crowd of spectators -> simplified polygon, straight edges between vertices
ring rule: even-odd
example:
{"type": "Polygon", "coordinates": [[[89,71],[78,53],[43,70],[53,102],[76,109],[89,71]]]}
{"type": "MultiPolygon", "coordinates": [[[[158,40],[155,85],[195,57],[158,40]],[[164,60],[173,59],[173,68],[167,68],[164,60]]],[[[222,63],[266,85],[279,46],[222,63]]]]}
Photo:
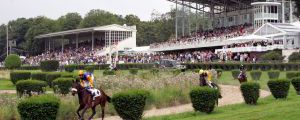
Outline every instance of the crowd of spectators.
{"type": "Polygon", "coordinates": [[[170,39],[169,41],[161,43],[155,43],[150,45],[151,48],[158,48],[168,46],[169,46],[188,45],[197,43],[210,42],[220,41],[235,37],[242,36],[252,32],[253,30],[251,26],[253,26],[250,24],[242,24],[244,25],[240,25],[228,27],[224,27],[213,29],[215,30],[201,31],[193,32],[191,35],[183,36],[177,39],[170,39]]]}

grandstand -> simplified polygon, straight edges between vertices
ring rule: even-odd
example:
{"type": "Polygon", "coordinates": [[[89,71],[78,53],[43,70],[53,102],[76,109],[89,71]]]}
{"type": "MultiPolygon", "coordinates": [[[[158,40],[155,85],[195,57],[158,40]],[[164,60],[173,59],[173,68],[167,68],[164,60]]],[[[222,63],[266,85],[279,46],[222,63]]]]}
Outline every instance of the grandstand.
{"type": "MultiPolygon", "coordinates": [[[[253,57],[264,53],[269,50],[280,49],[285,53],[285,51],[297,51],[300,47],[299,40],[300,42],[300,28],[299,24],[295,23],[296,18],[293,14],[294,9],[294,2],[287,0],[167,0],[176,4],[176,11],[178,11],[178,5],[180,5],[184,8],[192,8],[198,14],[211,20],[213,29],[211,30],[198,30],[186,36],[178,36],[177,29],[178,29],[177,12],[176,15],[176,22],[175,26],[176,30],[176,38],[172,40],[162,43],[156,43],[151,45],[151,49],[152,51],[168,53],[176,51],[197,51],[205,49],[208,50],[213,51],[217,54],[228,54],[227,51],[231,54],[242,54],[246,53],[253,57]]],[[[284,55],[288,55],[290,52],[284,55]]]]}

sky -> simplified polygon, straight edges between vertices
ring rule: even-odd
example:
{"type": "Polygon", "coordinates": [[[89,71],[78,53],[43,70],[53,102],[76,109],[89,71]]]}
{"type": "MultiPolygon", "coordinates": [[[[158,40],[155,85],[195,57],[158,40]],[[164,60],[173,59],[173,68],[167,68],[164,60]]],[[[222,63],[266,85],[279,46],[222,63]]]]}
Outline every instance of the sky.
{"type": "Polygon", "coordinates": [[[44,16],[48,17],[52,19],[56,19],[65,14],[71,12],[78,12],[83,18],[87,12],[93,9],[100,9],[105,10],[111,12],[115,14],[119,14],[124,16],[128,14],[133,14],[138,16],[141,20],[146,21],[151,19],[151,14],[154,10],[160,13],[164,13],[170,11],[171,7],[176,5],[173,3],[169,2],[166,0],[0,0],[0,24],[7,24],[8,21],[23,17],[27,18],[39,16],[44,16]]]}

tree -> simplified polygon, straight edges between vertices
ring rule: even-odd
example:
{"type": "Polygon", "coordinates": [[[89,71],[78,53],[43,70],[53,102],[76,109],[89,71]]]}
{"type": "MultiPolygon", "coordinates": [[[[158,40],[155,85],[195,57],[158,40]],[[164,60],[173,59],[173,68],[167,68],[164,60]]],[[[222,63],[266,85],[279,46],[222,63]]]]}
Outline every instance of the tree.
{"type": "Polygon", "coordinates": [[[130,26],[134,25],[138,25],[140,22],[140,20],[138,16],[130,14],[131,15],[126,15],[125,18],[125,23],[130,26]]]}
{"type": "Polygon", "coordinates": [[[282,61],[284,58],[281,53],[280,53],[276,51],[271,51],[267,53],[265,53],[265,54],[261,56],[262,60],[269,61],[274,61],[274,60],[278,61],[282,61]]]}
{"type": "Polygon", "coordinates": [[[294,1],[296,5],[296,9],[295,14],[297,17],[300,17],[300,1],[298,0],[292,0],[294,1]]]}
{"type": "Polygon", "coordinates": [[[119,16],[103,10],[95,9],[93,10],[92,10],[88,13],[86,15],[83,20],[80,24],[81,29],[82,28],[91,27],[107,25],[114,24],[122,24],[124,20],[123,20],[122,16],[119,16]]]}
{"type": "Polygon", "coordinates": [[[299,62],[300,60],[300,53],[298,52],[293,52],[288,58],[289,62],[299,62]]]}
{"type": "Polygon", "coordinates": [[[25,40],[25,36],[30,27],[31,27],[32,19],[21,18],[17,18],[19,19],[13,20],[8,23],[10,27],[10,29],[9,33],[10,39],[16,40],[17,44],[17,46],[21,47],[23,49],[26,47],[24,46],[20,46],[18,45],[26,42],[25,40]]]}
{"type": "Polygon", "coordinates": [[[78,14],[80,13],[69,13],[65,15],[60,17],[57,21],[59,28],[60,31],[62,31],[76,29],[79,25],[82,20],[82,17],[78,14]]]}

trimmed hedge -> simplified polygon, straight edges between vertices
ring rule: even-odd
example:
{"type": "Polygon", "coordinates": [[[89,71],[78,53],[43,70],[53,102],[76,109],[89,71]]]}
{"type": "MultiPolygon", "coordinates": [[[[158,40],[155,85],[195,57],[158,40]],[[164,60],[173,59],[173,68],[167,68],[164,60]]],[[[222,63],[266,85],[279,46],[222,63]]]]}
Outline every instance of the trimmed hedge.
{"type": "Polygon", "coordinates": [[[56,93],[64,94],[65,95],[69,93],[70,91],[71,86],[72,88],[72,84],[73,80],[76,80],[73,78],[58,78],[54,80],[53,83],[53,91],[56,93]]]}
{"type": "Polygon", "coordinates": [[[46,81],[47,83],[47,77],[46,79],[47,73],[45,72],[38,72],[34,73],[31,73],[31,79],[36,80],[46,81]]]}
{"type": "Polygon", "coordinates": [[[5,63],[4,64],[6,68],[11,69],[16,69],[21,67],[21,60],[19,56],[15,54],[11,54],[7,56],[4,61],[5,63]]]}
{"type": "Polygon", "coordinates": [[[43,81],[35,80],[20,80],[22,81],[18,81],[16,84],[16,89],[19,96],[22,96],[24,94],[29,94],[31,97],[31,92],[38,92],[40,95],[40,93],[44,93],[45,92],[43,88],[45,88],[47,85],[47,83],[43,81]]]}
{"type": "Polygon", "coordinates": [[[234,79],[238,79],[238,76],[240,72],[239,70],[232,70],[231,72],[232,74],[232,76],[234,79]]]}
{"type": "Polygon", "coordinates": [[[142,119],[143,112],[146,104],[146,100],[150,95],[151,94],[147,91],[141,90],[128,90],[130,91],[121,92],[113,95],[112,100],[114,107],[120,117],[125,120],[138,120],[142,119]]]}
{"type": "Polygon", "coordinates": [[[291,82],[295,89],[298,95],[300,95],[300,77],[296,77],[298,78],[293,78],[291,81],[291,82]]]}
{"type": "Polygon", "coordinates": [[[300,72],[286,72],[286,77],[287,79],[291,79],[296,77],[300,77],[300,72]]]}
{"type": "Polygon", "coordinates": [[[77,65],[73,64],[72,65],[68,65],[64,66],[65,70],[65,71],[70,72],[72,72],[77,69],[77,65]]]}
{"type": "Polygon", "coordinates": [[[31,78],[31,72],[21,71],[14,71],[16,72],[11,72],[10,74],[10,78],[13,84],[15,84],[20,80],[27,80],[31,78]]]}
{"type": "Polygon", "coordinates": [[[133,75],[137,75],[139,69],[137,68],[130,68],[129,71],[129,73],[133,75]]]}
{"type": "Polygon", "coordinates": [[[216,102],[218,99],[219,92],[218,90],[207,87],[197,87],[193,88],[189,94],[190,94],[190,96],[193,108],[197,111],[208,113],[210,113],[214,110],[216,103],[216,102]]]}
{"type": "Polygon", "coordinates": [[[68,78],[73,78],[74,77],[74,73],[64,72],[62,72],[61,75],[61,77],[68,78]]]}
{"type": "Polygon", "coordinates": [[[290,81],[285,79],[279,79],[277,80],[272,80],[268,81],[268,83],[267,84],[271,92],[274,97],[274,98],[278,99],[281,98],[285,98],[287,97],[290,86],[290,81]]]}
{"type": "Polygon", "coordinates": [[[250,74],[252,78],[252,80],[260,80],[262,72],[260,71],[256,71],[258,70],[254,71],[251,71],[250,74]]]}
{"type": "Polygon", "coordinates": [[[111,75],[116,75],[116,72],[113,70],[104,70],[103,73],[104,76],[111,75]]]}
{"type": "Polygon", "coordinates": [[[257,103],[257,101],[260,95],[259,92],[260,94],[260,85],[258,83],[250,82],[245,82],[247,83],[243,83],[240,87],[245,103],[248,104],[256,105],[257,103]]]}
{"type": "Polygon", "coordinates": [[[136,63],[134,64],[117,64],[117,68],[123,70],[128,70],[130,68],[147,69],[151,69],[154,68],[154,64],[148,64],[136,63]]]}
{"type": "Polygon", "coordinates": [[[85,66],[84,69],[85,70],[88,72],[93,73],[95,69],[95,66],[85,66]]]}
{"type": "Polygon", "coordinates": [[[61,77],[61,73],[55,72],[51,73],[47,73],[46,76],[46,80],[49,86],[52,87],[52,84],[53,80],[57,79],[57,78],[61,77]]]}
{"type": "Polygon", "coordinates": [[[51,71],[57,71],[59,67],[59,61],[55,60],[47,60],[45,61],[41,61],[40,63],[40,67],[42,71],[48,71],[46,72],[51,71]]]}
{"type": "Polygon", "coordinates": [[[56,118],[60,104],[60,100],[56,97],[49,95],[43,95],[39,96],[36,96],[23,100],[19,103],[17,108],[22,120],[56,120],[56,118]]]}
{"type": "Polygon", "coordinates": [[[270,80],[274,79],[278,79],[280,74],[280,71],[276,70],[277,71],[268,71],[268,75],[269,79],[272,79],[270,80]]]}

